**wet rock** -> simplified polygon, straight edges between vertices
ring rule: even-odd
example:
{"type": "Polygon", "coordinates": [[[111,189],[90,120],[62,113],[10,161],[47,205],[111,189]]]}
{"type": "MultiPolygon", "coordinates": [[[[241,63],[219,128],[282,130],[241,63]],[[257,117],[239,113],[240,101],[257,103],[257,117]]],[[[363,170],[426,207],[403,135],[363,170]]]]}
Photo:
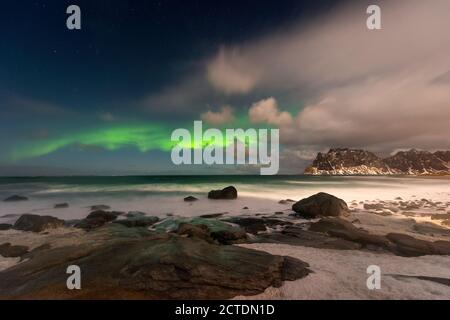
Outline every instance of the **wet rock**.
{"type": "Polygon", "coordinates": [[[381,247],[387,249],[391,249],[391,244],[389,240],[384,236],[374,235],[367,232],[356,227],[350,222],[339,218],[333,217],[326,217],[328,218],[323,218],[319,221],[310,225],[310,231],[326,233],[334,237],[341,238],[349,241],[353,241],[365,246],[369,245],[381,247]]]}
{"type": "Polygon", "coordinates": [[[230,186],[220,190],[213,190],[208,193],[208,198],[211,199],[235,199],[239,196],[238,195],[236,188],[232,186],[230,186]]]}
{"type": "Polygon", "coordinates": [[[138,227],[147,227],[151,226],[159,221],[159,217],[148,216],[144,216],[146,217],[141,217],[129,218],[121,220],[116,220],[112,222],[115,223],[123,225],[129,228],[138,227]]]}
{"type": "Polygon", "coordinates": [[[209,228],[205,225],[195,225],[188,223],[180,223],[177,232],[177,234],[181,235],[185,235],[191,238],[196,238],[204,240],[210,243],[214,243],[214,241],[211,236],[209,228]]]}
{"type": "Polygon", "coordinates": [[[3,200],[5,202],[13,202],[24,201],[28,200],[28,198],[23,196],[16,195],[12,195],[14,196],[11,196],[3,200]]]}
{"type": "Polygon", "coordinates": [[[0,231],[4,231],[7,230],[12,229],[13,226],[10,224],[2,224],[4,223],[0,224],[0,231]]]}
{"type": "Polygon", "coordinates": [[[151,299],[229,299],[239,295],[255,295],[263,292],[269,287],[279,287],[287,280],[297,280],[310,274],[307,263],[296,259],[273,255],[265,252],[234,246],[218,246],[199,239],[174,236],[149,235],[133,240],[117,240],[93,246],[89,244],[51,249],[42,252],[33,258],[0,273],[0,299],[151,299]],[[78,265],[83,271],[83,290],[66,290],[67,273],[60,271],[66,269],[69,264],[78,265]]]}
{"type": "Polygon", "coordinates": [[[213,214],[207,214],[199,216],[202,218],[210,219],[214,218],[218,218],[224,215],[222,214],[224,213],[215,213],[213,214]]]}
{"type": "Polygon", "coordinates": [[[90,207],[91,212],[92,211],[103,210],[109,210],[110,208],[110,206],[106,205],[94,205],[90,207]]]}
{"type": "Polygon", "coordinates": [[[117,212],[111,212],[100,210],[96,210],[98,211],[94,211],[89,214],[86,219],[94,219],[99,218],[104,220],[107,222],[115,220],[121,214],[117,212]]]}
{"type": "Polygon", "coordinates": [[[56,209],[67,208],[69,207],[68,203],[61,203],[59,204],[55,204],[54,207],[56,209]]]}
{"type": "Polygon", "coordinates": [[[429,223],[423,222],[425,223],[416,223],[412,225],[412,229],[417,232],[423,234],[428,234],[446,236],[450,237],[450,232],[447,228],[443,228],[433,223],[429,223]]]}
{"type": "Polygon", "coordinates": [[[292,210],[296,212],[296,216],[308,218],[313,218],[321,216],[340,216],[349,214],[349,209],[345,201],[334,196],[326,193],[321,192],[310,197],[303,199],[296,203],[292,206],[292,210]]]}
{"type": "Polygon", "coordinates": [[[82,220],[74,226],[74,227],[86,230],[88,231],[94,229],[98,228],[104,225],[109,222],[116,220],[119,215],[124,214],[121,212],[113,212],[115,211],[110,212],[101,210],[98,210],[91,212],[86,218],[82,220]]]}
{"type": "Polygon", "coordinates": [[[42,216],[30,214],[25,214],[20,216],[18,220],[14,224],[13,228],[17,230],[37,232],[41,232],[48,229],[52,229],[57,228],[64,227],[65,221],[51,216],[42,216]]]}
{"type": "Polygon", "coordinates": [[[450,255],[450,242],[446,241],[439,241],[431,242],[414,238],[415,237],[403,234],[391,233],[385,236],[388,239],[396,245],[395,250],[397,254],[408,257],[413,257],[427,255],[450,255]]]}
{"type": "Polygon", "coordinates": [[[289,226],[280,232],[275,232],[263,234],[259,234],[257,238],[252,242],[265,243],[275,243],[293,245],[325,249],[346,250],[353,250],[360,249],[361,245],[352,241],[345,240],[328,236],[320,233],[309,231],[297,226],[289,226]]]}
{"type": "Polygon", "coordinates": [[[248,210],[250,208],[247,207],[243,207],[243,210],[248,210]]]}
{"type": "Polygon", "coordinates": [[[187,196],[189,197],[185,197],[184,200],[186,202],[191,202],[198,201],[199,199],[195,197],[191,196],[187,196]]]}
{"type": "Polygon", "coordinates": [[[230,228],[228,229],[211,232],[211,237],[219,243],[225,245],[235,244],[240,243],[245,243],[247,240],[247,235],[245,231],[239,228],[230,228]]]}
{"type": "Polygon", "coordinates": [[[290,222],[272,218],[263,218],[241,217],[235,217],[230,219],[224,220],[231,223],[236,224],[243,228],[247,232],[255,235],[259,233],[259,232],[263,232],[267,230],[266,226],[267,227],[274,227],[278,225],[283,226],[293,224],[290,222]]]}
{"type": "Polygon", "coordinates": [[[131,211],[127,213],[126,212],[125,217],[130,218],[137,218],[146,216],[146,213],[138,211],[131,211]]]}
{"type": "Polygon", "coordinates": [[[434,220],[446,220],[450,219],[450,213],[445,213],[447,214],[435,214],[431,215],[431,219],[434,220]]]}
{"type": "Polygon", "coordinates": [[[0,255],[6,258],[12,258],[19,257],[27,253],[28,251],[28,247],[24,246],[14,246],[9,243],[5,243],[0,245],[0,255]]]}

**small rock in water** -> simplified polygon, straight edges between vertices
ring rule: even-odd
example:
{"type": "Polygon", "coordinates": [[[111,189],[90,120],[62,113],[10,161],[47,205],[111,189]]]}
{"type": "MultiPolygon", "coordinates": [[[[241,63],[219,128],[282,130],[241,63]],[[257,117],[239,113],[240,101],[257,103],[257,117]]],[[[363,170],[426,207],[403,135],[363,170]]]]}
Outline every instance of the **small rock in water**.
{"type": "Polygon", "coordinates": [[[68,208],[69,207],[68,203],[62,203],[58,204],[55,204],[54,207],[56,209],[64,208],[68,208]]]}
{"type": "Polygon", "coordinates": [[[24,201],[28,200],[28,198],[23,196],[15,195],[12,196],[7,198],[2,201],[7,202],[13,202],[24,201]]]}
{"type": "Polygon", "coordinates": [[[208,193],[208,198],[211,199],[236,199],[238,196],[237,189],[234,187],[232,185],[221,190],[213,190],[208,193]]]}
{"type": "Polygon", "coordinates": [[[90,209],[92,211],[102,210],[106,210],[110,209],[110,206],[106,205],[93,205],[95,206],[91,206],[90,209]]]}
{"type": "Polygon", "coordinates": [[[199,199],[193,196],[187,196],[189,197],[185,197],[184,200],[186,202],[191,202],[198,201],[199,199]]]}
{"type": "Polygon", "coordinates": [[[277,203],[282,204],[286,204],[289,203],[285,200],[281,200],[277,203]]]}
{"type": "Polygon", "coordinates": [[[243,210],[248,210],[250,208],[247,207],[243,207],[243,210]]]}

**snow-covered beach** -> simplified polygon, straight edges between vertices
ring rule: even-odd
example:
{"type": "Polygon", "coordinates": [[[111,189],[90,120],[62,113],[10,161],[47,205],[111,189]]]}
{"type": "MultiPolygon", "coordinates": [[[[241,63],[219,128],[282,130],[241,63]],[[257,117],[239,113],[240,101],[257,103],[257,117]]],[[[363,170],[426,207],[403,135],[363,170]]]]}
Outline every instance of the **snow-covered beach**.
{"type": "MultiPolygon", "coordinates": [[[[287,226],[297,226],[306,230],[320,218],[309,220],[293,215],[292,202],[279,200],[288,199],[299,200],[323,191],[343,199],[348,204],[349,214],[344,218],[357,228],[381,238],[390,233],[398,233],[431,243],[438,241],[450,241],[450,229],[446,223],[449,219],[445,218],[450,210],[450,179],[444,178],[347,177],[317,179],[283,178],[261,181],[238,182],[246,180],[237,177],[230,180],[213,183],[208,179],[191,183],[181,182],[126,184],[98,184],[84,185],[35,182],[24,184],[3,184],[1,188],[3,197],[12,193],[26,195],[30,199],[26,201],[0,203],[0,223],[13,224],[24,213],[53,216],[67,221],[84,219],[89,213],[89,206],[103,204],[115,212],[141,212],[146,215],[157,217],[160,221],[148,229],[175,232],[181,223],[207,224],[214,229],[215,224],[235,222],[239,223],[240,219],[266,219],[275,223],[266,226],[264,231],[253,232],[247,229],[247,241],[234,245],[268,253],[272,255],[292,257],[308,263],[311,273],[305,277],[292,281],[284,281],[280,287],[270,286],[257,295],[235,295],[239,299],[450,299],[450,288],[444,279],[450,279],[450,256],[433,254],[414,257],[406,257],[372,246],[349,249],[312,246],[308,243],[277,243],[269,241],[254,240],[261,236],[279,234],[287,226]],[[240,196],[234,200],[214,200],[206,198],[208,190],[228,184],[235,184],[240,196]],[[381,268],[381,289],[369,290],[366,284],[368,276],[366,268],[372,264],[381,268]],[[197,201],[187,202],[182,199],[189,195],[196,196],[197,201]],[[67,203],[69,208],[53,208],[57,203],[67,203]]],[[[86,243],[85,237],[94,234],[72,227],[64,227],[38,233],[9,229],[0,232],[0,244],[9,243],[14,246],[26,246],[29,251],[47,245],[53,249],[86,243]]],[[[5,272],[28,261],[27,257],[0,257],[0,271],[5,272]]],[[[118,220],[126,219],[119,215],[118,220]]]]}

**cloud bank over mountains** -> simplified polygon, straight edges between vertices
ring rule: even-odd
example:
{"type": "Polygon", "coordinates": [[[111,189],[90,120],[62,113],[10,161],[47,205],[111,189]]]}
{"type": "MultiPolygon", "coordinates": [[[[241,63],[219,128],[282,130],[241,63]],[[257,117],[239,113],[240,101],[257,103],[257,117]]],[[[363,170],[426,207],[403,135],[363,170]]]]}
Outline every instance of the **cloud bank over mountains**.
{"type": "MultiPolygon", "coordinates": [[[[450,147],[450,76],[450,38],[448,38],[450,2],[445,0],[437,0],[430,3],[418,0],[379,2],[382,12],[382,30],[371,31],[366,28],[366,3],[348,5],[315,19],[248,42],[221,47],[215,55],[206,59],[194,74],[169,90],[169,96],[182,100],[184,104],[201,104],[218,98],[222,101],[237,99],[253,101],[239,108],[249,108],[248,116],[251,123],[265,123],[281,127],[281,143],[291,148],[314,149],[320,150],[334,146],[364,147],[381,152],[390,152],[394,149],[414,147],[429,149],[450,147]],[[289,114],[282,109],[292,105],[299,106],[296,112],[289,114]],[[203,85],[195,87],[196,82],[203,85]]],[[[223,116],[229,119],[225,109],[202,115],[219,124],[223,116]]]]}

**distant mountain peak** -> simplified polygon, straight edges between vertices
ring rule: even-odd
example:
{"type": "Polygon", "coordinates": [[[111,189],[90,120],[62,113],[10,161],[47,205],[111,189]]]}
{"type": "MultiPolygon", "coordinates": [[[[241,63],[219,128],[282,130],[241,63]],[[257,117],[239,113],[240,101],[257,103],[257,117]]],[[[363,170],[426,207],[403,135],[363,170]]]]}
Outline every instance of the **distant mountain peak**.
{"type": "Polygon", "coordinates": [[[359,149],[341,148],[332,148],[326,153],[318,153],[312,165],[305,170],[305,174],[314,175],[415,175],[446,175],[450,174],[450,151],[437,151],[433,153],[426,151],[415,149],[400,151],[392,156],[383,159],[371,152],[359,149]]]}

